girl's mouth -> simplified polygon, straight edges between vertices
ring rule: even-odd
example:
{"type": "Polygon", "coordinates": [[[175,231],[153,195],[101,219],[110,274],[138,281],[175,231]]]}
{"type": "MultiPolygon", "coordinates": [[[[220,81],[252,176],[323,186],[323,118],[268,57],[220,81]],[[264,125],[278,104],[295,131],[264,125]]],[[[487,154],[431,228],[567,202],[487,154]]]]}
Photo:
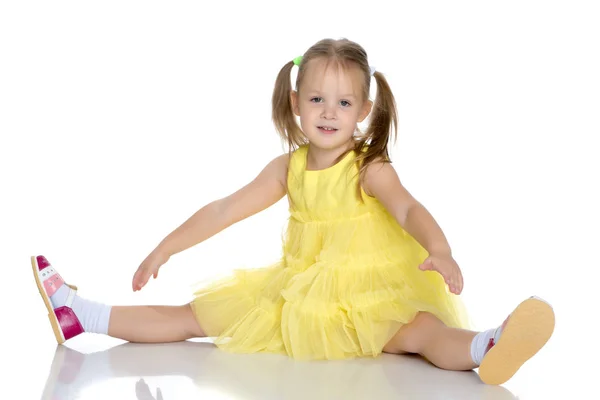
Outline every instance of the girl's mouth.
{"type": "Polygon", "coordinates": [[[318,128],[320,132],[324,133],[325,134],[330,134],[334,133],[339,129],[333,128],[328,127],[320,126],[318,128]]]}

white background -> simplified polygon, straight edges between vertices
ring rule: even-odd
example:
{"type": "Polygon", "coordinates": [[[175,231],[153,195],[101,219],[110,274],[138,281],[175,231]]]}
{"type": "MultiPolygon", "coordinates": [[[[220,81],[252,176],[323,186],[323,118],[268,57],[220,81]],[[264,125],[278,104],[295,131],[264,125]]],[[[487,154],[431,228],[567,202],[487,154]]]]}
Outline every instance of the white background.
{"type": "MultiPolygon", "coordinates": [[[[270,100],[278,69],[323,37],[348,38],[366,47],[371,64],[386,76],[396,97],[399,115],[399,137],[391,152],[394,165],[407,189],[428,208],[446,233],[465,278],[463,297],[478,330],[498,325],[519,302],[533,294],[552,302],[558,319],[555,335],[529,367],[531,371],[564,371],[550,385],[584,384],[592,372],[583,365],[594,350],[597,306],[599,196],[598,189],[600,115],[599,11],[593,1],[415,2],[278,2],[149,2],[135,1],[73,2],[3,2],[0,10],[0,262],[2,266],[3,344],[9,347],[51,335],[43,307],[33,281],[28,257],[44,253],[68,282],[78,285],[82,296],[111,304],[179,304],[191,300],[191,284],[240,268],[263,266],[278,259],[287,213],[285,200],[171,259],[142,292],[131,292],[131,279],[137,267],[156,244],[203,205],[231,193],[252,180],[270,160],[285,151],[271,123],[270,100]],[[34,320],[44,329],[27,329],[34,320]]],[[[30,367],[20,350],[7,356],[20,372],[30,367]]],[[[39,394],[38,382],[31,389],[39,394]]]]}

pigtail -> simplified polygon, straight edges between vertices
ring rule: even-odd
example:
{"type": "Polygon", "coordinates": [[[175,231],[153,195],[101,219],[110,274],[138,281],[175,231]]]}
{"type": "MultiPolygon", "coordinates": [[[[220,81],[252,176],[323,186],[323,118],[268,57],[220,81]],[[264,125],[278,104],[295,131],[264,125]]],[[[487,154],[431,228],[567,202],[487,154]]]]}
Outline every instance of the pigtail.
{"type": "MultiPolygon", "coordinates": [[[[391,135],[396,141],[397,135],[397,118],[396,103],[393,94],[387,81],[382,73],[376,71],[373,76],[376,81],[377,86],[376,97],[372,108],[369,125],[365,134],[356,142],[355,150],[358,155],[356,160],[359,166],[359,174],[362,178],[369,164],[376,161],[383,162],[391,162],[388,148],[391,135]]],[[[362,198],[359,186],[358,190],[359,198],[362,198]]]]}
{"type": "Polygon", "coordinates": [[[282,140],[288,144],[289,153],[296,149],[299,144],[305,141],[304,136],[296,121],[295,115],[293,111],[290,97],[292,88],[291,83],[291,71],[294,65],[294,61],[290,61],[283,66],[278,75],[276,80],[272,98],[272,119],[276,129],[282,140]]]}
{"type": "Polygon", "coordinates": [[[392,135],[396,140],[397,132],[397,116],[395,99],[387,81],[381,72],[375,72],[374,77],[377,84],[377,92],[371,113],[369,125],[365,136],[359,143],[359,153],[364,161],[362,168],[364,169],[369,163],[377,159],[386,162],[390,161],[388,146],[392,135]],[[368,145],[368,148],[363,154],[362,149],[368,145]]]}

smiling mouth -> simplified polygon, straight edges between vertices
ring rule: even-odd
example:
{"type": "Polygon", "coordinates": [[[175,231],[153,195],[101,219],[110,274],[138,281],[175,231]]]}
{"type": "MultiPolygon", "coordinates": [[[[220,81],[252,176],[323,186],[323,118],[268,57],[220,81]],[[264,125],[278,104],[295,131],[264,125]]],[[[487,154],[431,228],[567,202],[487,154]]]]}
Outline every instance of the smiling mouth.
{"type": "Polygon", "coordinates": [[[322,126],[318,126],[318,129],[323,132],[326,133],[333,133],[337,131],[339,129],[328,127],[322,126]]]}

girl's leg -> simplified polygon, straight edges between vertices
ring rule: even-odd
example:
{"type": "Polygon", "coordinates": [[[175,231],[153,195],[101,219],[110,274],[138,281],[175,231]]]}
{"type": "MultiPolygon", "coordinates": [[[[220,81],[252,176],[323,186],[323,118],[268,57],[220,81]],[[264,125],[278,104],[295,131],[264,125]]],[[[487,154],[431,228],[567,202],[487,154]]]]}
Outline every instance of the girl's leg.
{"type": "Polygon", "coordinates": [[[441,320],[429,313],[419,313],[411,323],[403,326],[384,348],[384,352],[396,354],[409,353],[419,354],[438,367],[443,369],[454,370],[470,370],[477,367],[471,356],[471,344],[477,332],[447,327],[441,320]]]}
{"type": "Polygon", "coordinates": [[[420,312],[412,322],[402,327],[384,348],[385,352],[400,354],[404,352],[420,354],[432,363],[440,368],[452,370],[468,370],[479,367],[479,375],[484,382],[490,384],[502,384],[512,377],[520,367],[543,347],[552,335],[555,323],[555,317],[552,307],[541,299],[533,297],[520,303],[500,327],[482,332],[476,332],[448,327],[432,314],[420,312]]]}
{"type": "Polygon", "coordinates": [[[181,341],[191,338],[205,336],[197,322],[190,304],[179,306],[112,306],[88,300],[77,295],[76,287],[66,284],[55,268],[42,256],[32,257],[32,266],[37,286],[48,312],[48,316],[59,344],[84,332],[104,334],[132,342],[151,343],[181,341]]]}
{"type": "Polygon", "coordinates": [[[114,306],[111,311],[107,335],[132,342],[145,343],[159,343],[181,341],[192,338],[205,336],[192,311],[190,304],[179,306],[114,306]]]}

